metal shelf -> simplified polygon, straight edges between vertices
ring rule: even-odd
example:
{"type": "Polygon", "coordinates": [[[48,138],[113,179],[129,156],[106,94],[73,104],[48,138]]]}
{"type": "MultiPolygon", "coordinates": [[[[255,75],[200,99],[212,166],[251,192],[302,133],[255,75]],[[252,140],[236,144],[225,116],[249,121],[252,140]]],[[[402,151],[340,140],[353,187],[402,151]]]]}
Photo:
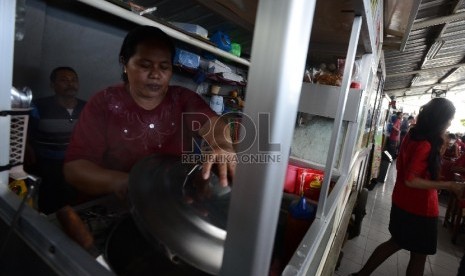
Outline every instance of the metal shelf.
{"type": "MultiPolygon", "coordinates": [[[[174,20],[187,23],[198,24],[210,31],[225,28],[231,33],[231,39],[240,42],[243,46],[242,52],[250,55],[254,29],[255,15],[253,11],[257,10],[258,0],[248,0],[246,4],[242,2],[242,8],[236,3],[244,1],[221,0],[211,1],[215,4],[200,0],[187,2],[183,0],[172,0],[168,3],[152,0],[141,0],[136,3],[147,7],[158,7],[152,14],[140,15],[131,11],[130,5],[121,0],[78,0],[96,8],[138,24],[157,26],[170,35],[177,39],[228,59],[239,64],[250,66],[250,61],[233,55],[216,47],[212,42],[202,37],[190,34],[170,24],[169,21],[174,20]],[[182,16],[179,9],[183,9],[182,16]]],[[[363,15],[365,19],[362,26],[361,39],[358,43],[357,55],[376,52],[376,32],[376,16],[372,13],[375,9],[371,6],[371,2],[366,0],[352,0],[346,1],[332,0],[316,1],[315,17],[309,45],[308,60],[313,57],[332,56],[345,56],[349,41],[352,24],[355,15],[363,15]]]]}
{"type": "Polygon", "coordinates": [[[149,18],[145,15],[143,16],[133,12],[129,9],[104,0],[79,0],[79,1],[88,5],[138,24],[143,25],[151,25],[159,28],[171,36],[182,41],[217,55],[228,59],[234,62],[244,65],[249,66],[250,62],[247,60],[236,56],[228,52],[222,50],[200,39],[184,33],[167,25],[149,18]]]}
{"type": "MultiPolygon", "coordinates": [[[[317,115],[330,118],[336,118],[337,106],[338,99],[341,93],[341,87],[307,83],[303,83],[300,98],[298,111],[308,113],[313,115],[317,115]]],[[[344,121],[357,122],[362,91],[358,89],[350,89],[348,93],[347,103],[345,108],[345,112],[343,118],[344,121]]]]}

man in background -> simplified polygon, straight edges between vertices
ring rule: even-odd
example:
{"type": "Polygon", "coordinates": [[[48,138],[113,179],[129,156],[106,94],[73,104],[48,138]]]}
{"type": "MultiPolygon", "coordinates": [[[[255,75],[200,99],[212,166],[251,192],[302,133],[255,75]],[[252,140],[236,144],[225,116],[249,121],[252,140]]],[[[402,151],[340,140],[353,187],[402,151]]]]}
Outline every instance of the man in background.
{"type": "Polygon", "coordinates": [[[399,152],[400,146],[401,144],[411,125],[414,121],[414,117],[412,116],[407,116],[409,117],[404,116],[402,122],[401,121],[400,134],[400,142],[398,146],[398,150],[399,152]]]}
{"type": "Polygon", "coordinates": [[[52,213],[67,204],[72,203],[76,196],[74,190],[65,182],[63,174],[63,163],[66,150],[74,127],[86,102],[76,97],[79,87],[78,75],[74,69],[70,67],[58,67],[53,69],[50,75],[50,87],[55,92],[53,96],[38,99],[33,102],[33,109],[31,113],[30,135],[28,143],[33,147],[33,158],[32,171],[42,178],[42,183],[39,188],[38,206],[40,211],[46,214],[52,213]]]}
{"type": "Polygon", "coordinates": [[[391,120],[392,122],[392,126],[386,146],[387,151],[389,152],[393,159],[396,159],[397,155],[397,149],[400,139],[400,132],[401,122],[402,112],[396,112],[396,114],[392,116],[391,120]]]}

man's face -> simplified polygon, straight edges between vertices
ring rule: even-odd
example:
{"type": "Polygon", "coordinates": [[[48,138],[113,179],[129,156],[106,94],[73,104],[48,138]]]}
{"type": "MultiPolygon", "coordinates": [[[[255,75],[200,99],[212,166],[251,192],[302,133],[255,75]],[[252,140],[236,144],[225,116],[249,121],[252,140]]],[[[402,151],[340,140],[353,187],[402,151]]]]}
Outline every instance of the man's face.
{"type": "Polygon", "coordinates": [[[56,72],[56,77],[55,81],[51,83],[51,86],[57,95],[64,96],[72,97],[76,96],[77,93],[79,88],[79,82],[78,77],[73,71],[65,70],[61,70],[56,72]]]}

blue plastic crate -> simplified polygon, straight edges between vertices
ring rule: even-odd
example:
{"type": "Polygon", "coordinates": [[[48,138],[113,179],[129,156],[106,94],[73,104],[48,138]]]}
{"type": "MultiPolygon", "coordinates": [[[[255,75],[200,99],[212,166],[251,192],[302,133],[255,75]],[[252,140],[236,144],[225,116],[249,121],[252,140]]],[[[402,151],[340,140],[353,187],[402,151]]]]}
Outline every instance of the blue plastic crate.
{"type": "Polygon", "coordinates": [[[176,48],[176,50],[174,60],[174,64],[178,64],[191,68],[196,69],[199,67],[200,63],[200,56],[184,50],[176,48]]]}

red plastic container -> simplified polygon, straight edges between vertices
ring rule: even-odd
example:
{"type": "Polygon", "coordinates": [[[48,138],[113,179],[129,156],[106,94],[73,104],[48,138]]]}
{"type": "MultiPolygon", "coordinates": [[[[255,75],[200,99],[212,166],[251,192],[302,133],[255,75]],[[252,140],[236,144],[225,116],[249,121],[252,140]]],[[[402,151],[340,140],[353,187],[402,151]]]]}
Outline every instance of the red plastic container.
{"type": "Polygon", "coordinates": [[[295,193],[296,182],[297,176],[297,172],[300,167],[289,164],[288,163],[287,170],[284,186],[284,192],[291,193],[295,193]]]}
{"type": "Polygon", "coordinates": [[[297,174],[297,179],[295,189],[297,195],[301,190],[300,186],[303,180],[302,191],[306,197],[314,201],[318,201],[324,174],[324,172],[319,170],[308,168],[299,168],[297,174]]]}

